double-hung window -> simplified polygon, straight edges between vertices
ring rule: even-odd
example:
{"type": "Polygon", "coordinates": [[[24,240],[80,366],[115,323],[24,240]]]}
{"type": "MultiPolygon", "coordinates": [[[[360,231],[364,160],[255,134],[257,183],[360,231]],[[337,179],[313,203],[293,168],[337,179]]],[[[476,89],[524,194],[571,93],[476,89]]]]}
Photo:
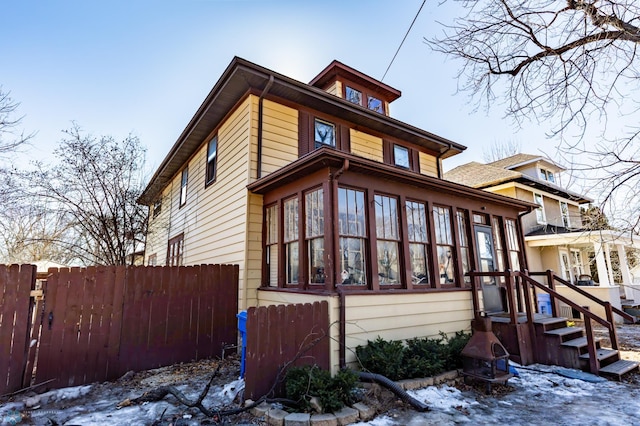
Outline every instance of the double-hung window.
{"type": "Polygon", "coordinates": [[[184,234],[181,233],[177,236],[173,238],[168,241],[167,266],[183,266],[184,246],[184,234]]]}
{"type": "Polygon", "coordinates": [[[364,192],[359,190],[344,188],[338,188],[339,254],[340,258],[339,260],[340,282],[343,284],[366,285],[366,253],[365,249],[366,245],[366,217],[365,212],[366,208],[364,192]]]}
{"type": "Polygon", "coordinates": [[[409,252],[411,267],[411,280],[414,285],[429,284],[429,249],[427,229],[427,224],[426,207],[424,203],[411,201],[406,201],[406,210],[408,229],[409,252]]]}
{"type": "Polygon", "coordinates": [[[539,206],[536,210],[536,218],[538,223],[541,224],[546,224],[546,217],[544,209],[544,203],[542,195],[537,193],[534,193],[534,202],[539,206]]]}
{"type": "Polygon", "coordinates": [[[374,195],[376,231],[377,242],[378,272],[381,285],[394,285],[400,283],[399,268],[399,248],[400,234],[398,226],[398,217],[397,200],[391,197],[379,195],[374,195]]]}
{"type": "Polygon", "coordinates": [[[188,167],[187,167],[182,171],[181,180],[180,199],[179,206],[181,207],[185,205],[187,200],[187,193],[188,171],[188,167]]]}
{"type": "Polygon", "coordinates": [[[218,140],[216,135],[209,143],[207,151],[206,179],[206,183],[207,185],[211,183],[216,180],[217,166],[217,150],[218,140]]]}
{"type": "Polygon", "coordinates": [[[446,207],[434,206],[433,211],[435,234],[435,238],[437,254],[439,275],[440,277],[440,284],[453,284],[455,275],[455,248],[452,230],[451,215],[450,209],[446,207]]]}
{"type": "Polygon", "coordinates": [[[284,201],[284,220],[283,229],[284,233],[283,240],[285,252],[285,260],[286,272],[285,281],[287,285],[293,285],[298,284],[299,270],[299,230],[298,226],[299,214],[299,199],[296,197],[284,201]]]}
{"type": "MultiPolygon", "coordinates": [[[[469,233],[468,218],[466,212],[458,210],[456,213],[459,237],[459,242],[463,273],[466,274],[471,271],[471,260],[470,256],[471,254],[469,240],[469,233]]],[[[464,280],[466,282],[470,282],[470,277],[465,275],[464,280]]]]}
{"type": "Polygon", "coordinates": [[[570,228],[570,221],[568,204],[565,202],[560,201],[560,206],[561,214],[563,225],[566,228],[570,228]]]}
{"type": "Polygon", "coordinates": [[[305,237],[307,245],[308,257],[309,282],[313,284],[320,284],[325,282],[324,243],[324,212],[323,189],[318,189],[305,194],[305,216],[306,220],[305,237]]]}
{"type": "Polygon", "coordinates": [[[515,220],[511,219],[505,219],[505,223],[507,244],[508,249],[511,263],[511,269],[515,271],[520,270],[520,246],[517,232],[517,228],[515,220]]]}

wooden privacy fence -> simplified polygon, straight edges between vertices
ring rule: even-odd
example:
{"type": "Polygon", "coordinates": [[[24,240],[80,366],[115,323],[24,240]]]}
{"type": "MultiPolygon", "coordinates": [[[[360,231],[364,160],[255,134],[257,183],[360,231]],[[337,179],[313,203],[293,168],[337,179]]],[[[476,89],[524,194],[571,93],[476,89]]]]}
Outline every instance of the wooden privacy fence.
{"type": "Polygon", "coordinates": [[[36,274],[36,267],[32,265],[14,265],[8,266],[0,265],[0,395],[9,392],[14,391],[22,387],[23,377],[29,340],[29,333],[31,300],[30,294],[35,282],[36,274]]]}
{"type": "MultiPolygon", "coordinates": [[[[43,297],[36,301],[32,324],[24,326],[15,321],[14,327],[17,331],[26,330],[30,337],[23,342],[16,341],[11,344],[21,350],[12,350],[12,359],[5,390],[0,383],[0,393],[10,392],[33,383],[41,383],[53,379],[49,386],[58,388],[114,379],[131,370],[136,371],[221,355],[223,346],[237,343],[238,267],[233,265],[200,265],[185,267],[122,267],[103,266],[84,268],[50,269],[46,281],[42,283],[43,297]],[[14,367],[22,373],[20,380],[13,378],[14,367]],[[38,342],[35,346],[28,342],[38,342]]],[[[0,343],[4,351],[6,342],[3,323],[0,343]]],[[[13,282],[6,282],[4,288],[13,287],[13,282]]],[[[24,311],[29,313],[29,302],[24,311]]],[[[17,265],[8,268],[11,272],[17,265]]]]}
{"type": "MultiPolygon", "coordinates": [[[[316,364],[323,369],[329,369],[330,348],[328,303],[324,301],[311,304],[283,305],[253,308],[247,310],[246,339],[245,398],[256,400],[269,392],[277,379],[278,372],[287,364],[298,366],[316,364]]],[[[275,389],[277,395],[283,395],[283,387],[281,382],[275,389]]]]}

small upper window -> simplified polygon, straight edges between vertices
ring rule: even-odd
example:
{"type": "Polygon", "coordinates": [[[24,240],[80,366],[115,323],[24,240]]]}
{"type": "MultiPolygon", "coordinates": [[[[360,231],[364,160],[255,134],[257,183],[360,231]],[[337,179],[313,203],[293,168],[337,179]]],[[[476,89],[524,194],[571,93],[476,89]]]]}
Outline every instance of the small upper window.
{"type": "Polygon", "coordinates": [[[188,171],[188,167],[182,171],[181,182],[180,201],[179,206],[181,207],[186,204],[187,198],[187,193],[188,171]]]}
{"type": "Polygon", "coordinates": [[[162,199],[160,198],[154,203],[153,208],[153,218],[155,218],[161,213],[162,203],[162,199]]]}
{"type": "Polygon", "coordinates": [[[367,103],[368,108],[372,110],[380,113],[384,113],[384,109],[383,104],[381,100],[372,96],[368,96],[368,105],[367,103]]]}
{"type": "Polygon", "coordinates": [[[216,179],[217,163],[217,135],[209,143],[207,154],[206,180],[206,184],[210,184],[212,182],[216,179]]]}
{"type": "Polygon", "coordinates": [[[328,146],[335,147],[336,133],[334,124],[319,119],[315,119],[314,129],[314,133],[315,149],[325,145],[328,146]]]}
{"type": "Polygon", "coordinates": [[[410,168],[409,152],[408,148],[399,145],[395,145],[393,150],[394,154],[394,165],[405,168],[410,168]]]}
{"type": "Polygon", "coordinates": [[[346,86],[345,91],[345,97],[348,101],[358,105],[362,105],[362,92],[352,88],[353,87],[346,86]]]}
{"type": "Polygon", "coordinates": [[[552,183],[555,183],[555,177],[553,173],[553,172],[544,169],[540,169],[540,174],[542,179],[545,180],[546,180],[552,183]]]}
{"type": "Polygon", "coordinates": [[[541,224],[546,224],[546,217],[544,207],[544,203],[542,195],[535,193],[534,194],[534,202],[539,206],[536,210],[536,218],[538,223],[541,224]]]}

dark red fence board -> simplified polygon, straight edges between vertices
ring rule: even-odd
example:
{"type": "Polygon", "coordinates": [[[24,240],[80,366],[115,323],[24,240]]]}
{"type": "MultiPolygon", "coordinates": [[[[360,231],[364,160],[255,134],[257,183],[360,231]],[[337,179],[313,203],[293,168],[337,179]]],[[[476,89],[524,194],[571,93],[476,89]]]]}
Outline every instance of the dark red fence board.
{"type": "MultiPolygon", "coordinates": [[[[284,305],[250,308],[247,312],[247,338],[245,384],[245,397],[255,400],[267,394],[275,386],[275,394],[269,396],[283,396],[282,382],[276,383],[278,373],[287,365],[311,365],[315,364],[324,369],[329,369],[329,326],[328,303],[324,301],[311,304],[284,305]]],[[[285,378],[283,373],[279,379],[285,378]]]]}
{"type": "MultiPolygon", "coordinates": [[[[237,341],[236,315],[238,308],[238,265],[202,265],[190,267],[98,267],[49,270],[49,278],[44,285],[44,315],[36,315],[38,327],[42,317],[42,328],[35,374],[35,383],[56,379],[48,387],[61,387],[114,379],[130,370],[136,371],[220,355],[225,344],[237,341]],[[49,326],[49,312],[53,319],[49,326]]],[[[27,328],[19,329],[24,337],[19,350],[26,355],[27,328]]],[[[30,309],[27,302],[25,313],[30,309]]]]}
{"type": "Polygon", "coordinates": [[[31,265],[12,265],[8,266],[0,265],[0,394],[11,392],[20,388],[23,380],[24,368],[28,360],[28,348],[31,331],[30,324],[31,303],[30,292],[34,287],[36,269],[31,265]]]}

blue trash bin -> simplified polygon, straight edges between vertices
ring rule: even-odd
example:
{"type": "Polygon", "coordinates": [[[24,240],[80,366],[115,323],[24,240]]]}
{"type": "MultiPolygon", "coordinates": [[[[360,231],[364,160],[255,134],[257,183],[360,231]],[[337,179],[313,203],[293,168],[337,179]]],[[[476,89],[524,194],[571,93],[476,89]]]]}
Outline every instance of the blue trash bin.
{"type": "Polygon", "coordinates": [[[238,322],[238,329],[240,333],[240,336],[242,340],[241,353],[240,376],[243,379],[245,372],[245,368],[246,346],[247,345],[246,338],[246,331],[247,311],[245,310],[237,314],[238,322]]]}
{"type": "Polygon", "coordinates": [[[537,295],[538,310],[540,314],[549,315],[553,314],[552,313],[550,295],[545,293],[542,293],[537,295]]]}

